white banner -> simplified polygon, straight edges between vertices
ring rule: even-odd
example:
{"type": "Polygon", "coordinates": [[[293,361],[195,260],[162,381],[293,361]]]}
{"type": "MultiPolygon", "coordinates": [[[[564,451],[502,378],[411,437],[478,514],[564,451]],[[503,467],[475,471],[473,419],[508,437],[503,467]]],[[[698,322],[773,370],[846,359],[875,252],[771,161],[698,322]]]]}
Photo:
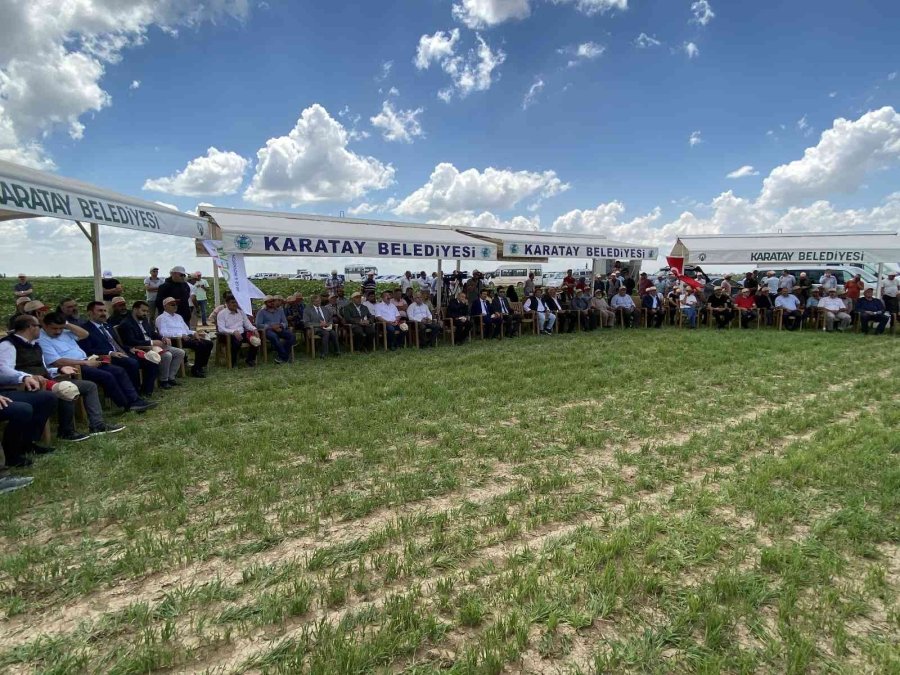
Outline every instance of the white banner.
{"type": "Polygon", "coordinates": [[[474,242],[470,244],[445,244],[422,242],[365,240],[353,238],[327,237],[323,238],[304,237],[276,234],[230,234],[223,237],[224,251],[260,255],[278,255],[324,257],[339,256],[377,258],[420,258],[462,260],[496,260],[497,246],[486,242],[474,242]]]}
{"type": "Polygon", "coordinates": [[[229,253],[223,250],[222,241],[212,240],[203,240],[203,244],[209,254],[213,258],[221,276],[226,281],[240,308],[248,315],[252,315],[252,308],[251,299],[257,299],[265,297],[264,293],[257,288],[247,277],[243,255],[238,253],[229,253]]]}
{"type": "Polygon", "coordinates": [[[847,263],[876,262],[887,260],[900,260],[900,247],[894,252],[880,249],[877,255],[865,250],[857,249],[829,249],[787,250],[781,249],[739,250],[735,251],[725,250],[704,251],[700,249],[688,251],[688,263],[729,264],[756,263],[761,264],[773,263],[793,265],[800,264],[809,264],[813,265],[847,263]]]}
{"type": "Polygon", "coordinates": [[[160,207],[155,208],[144,202],[131,203],[111,200],[87,193],[76,193],[5,175],[0,172],[0,209],[35,216],[48,216],[77,221],[82,221],[135,230],[195,238],[209,237],[207,220],[160,207]]]}
{"type": "Polygon", "coordinates": [[[545,258],[549,257],[636,260],[654,259],[658,257],[658,249],[650,247],[634,247],[618,245],[598,245],[594,246],[559,244],[538,244],[512,241],[503,243],[503,256],[523,258],[545,258]]]}

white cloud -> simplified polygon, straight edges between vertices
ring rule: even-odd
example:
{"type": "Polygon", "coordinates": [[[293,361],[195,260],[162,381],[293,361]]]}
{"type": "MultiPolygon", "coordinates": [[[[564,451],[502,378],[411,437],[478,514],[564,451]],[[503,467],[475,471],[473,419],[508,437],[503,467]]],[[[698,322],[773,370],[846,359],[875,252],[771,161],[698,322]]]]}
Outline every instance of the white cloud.
{"type": "Polygon", "coordinates": [[[456,54],[456,46],[459,39],[459,29],[454,29],[448,33],[439,31],[430,36],[425,34],[420,38],[414,63],[419,70],[430,68],[431,63],[438,63],[443,71],[451,78],[453,86],[440,90],[437,95],[447,103],[452,99],[454,92],[463,98],[474,91],[484,91],[490,88],[493,81],[493,71],[505,62],[506,54],[501,50],[493,51],[481,35],[476,33],[477,49],[470,49],[465,55],[456,54]]]}
{"type": "Polygon", "coordinates": [[[833,91],[828,94],[829,98],[835,98],[838,94],[838,92],[837,91],[833,91]]]}
{"type": "Polygon", "coordinates": [[[347,213],[352,216],[363,216],[375,213],[387,213],[395,207],[400,202],[396,198],[392,197],[381,203],[373,203],[363,202],[355,206],[348,209],[347,213]]]}
{"type": "Polygon", "coordinates": [[[235,194],[241,186],[249,161],[236,153],[220,151],[214,147],[209,147],[205,156],[195,158],[180,172],[168,177],[146,180],[142,189],[177,195],[187,196],[220,195],[235,194]]]}
{"type": "Polygon", "coordinates": [[[700,55],[699,49],[694,42],[689,42],[684,44],[683,48],[689,59],[695,58],[700,55]]]}
{"type": "Polygon", "coordinates": [[[375,77],[375,81],[383,81],[388,78],[392,70],[394,63],[391,59],[381,64],[381,70],[379,75],[375,77]]]}
{"type": "Polygon", "coordinates": [[[436,166],[427,183],[403,199],[394,210],[398,215],[431,218],[443,218],[455,214],[488,210],[502,211],[511,209],[524,200],[531,197],[550,198],[568,189],[569,185],[561,182],[554,171],[535,172],[488,168],[481,172],[476,169],[469,169],[461,172],[451,163],[441,163],[436,166]]]}
{"type": "Polygon", "coordinates": [[[384,101],[381,112],[370,119],[373,126],[382,130],[382,137],[388,141],[399,141],[412,144],[414,138],[422,136],[423,132],[418,117],[424,111],[423,107],[412,110],[395,110],[389,101],[384,101]]]}
{"type": "Polygon", "coordinates": [[[704,26],[705,26],[716,16],[707,0],[697,0],[691,4],[691,10],[694,16],[691,22],[704,26]]]}
{"type": "Polygon", "coordinates": [[[138,90],[141,85],[141,81],[139,80],[133,80],[129,86],[130,91],[131,90],[138,90]]]}
{"type": "Polygon", "coordinates": [[[892,81],[896,79],[899,72],[895,71],[888,74],[887,79],[888,81],[892,81]]]}
{"type": "Polygon", "coordinates": [[[455,28],[448,32],[438,31],[431,35],[422,35],[419,40],[414,63],[417,69],[422,70],[429,68],[432,62],[439,63],[454,56],[456,45],[460,37],[460,30],[455,28]]]}
{"type": "Polygon", "coordinates": [[[445,225],[500,229],[507,229],[523,231],[538,231],[540,227],[540,219],[537,215],[533,217],[515,216],[508,220],[503,220],[492,212],[484,211],[477,215],[471,212],[461,212],[447,216],[435,222],[445,225]]]}
{"type": "Polygon", "coordinates": [[[797,129],[802,132],[804,136],[809,137],[815,132],[814,128],[810,126],[806,114],[797,122],[797,129]]]}
{"type": "Polygon", "coordinates": [[[544,81],[538,77],[523,98],[522,109],[525,110],[533,104],[545,85],[544,81]]]}
{"type": "Polygon", "coordinates": [[[574,4],[577,10],[589,16],[601,13],[605,13],[616,10],[623,11],[627,10],[628,6],[628,0],[551,0],[552,3],[557,5],[564,4],[574,4]]]}
{"type": "Polygon", "coordinates": [[[744,165],[738,169],[727,174],[727,178],[732,179],[737,179],[746,177],[755,176],[759,175],[759,171],[755,170],[753,166],[749,165],[744,165]]]}
{"type": "Polygon", "coordinates": [[[388,91],[388,95],[391,96],[399,96],[400,92],[398,88],[394,86],[392,86],[388,91]]]}
{"type": "Polygon", "coordinates": [[[587,42],[575,46],[562,48],[556,51],[562,54],[570,54],[574,57],[567,63],[568,67],[573,67],[584,61],[599,58],[605,51],[605,47],[593,42],[587,42]]]}
{"type": "Polygon", "coordinates": [[[694,131],[690,134],[689,139],[689,144],[691,148],[702,143],[701,133],[698,129],[698,131],[694,131]]]}
{"type": "Polygon", "coordinates": [[[635,46],[639,48],[644,49],[653,47],[661,45],[661,42],[654,37],[652,37],[642,32],[634,41],[635,46]]]}
{"type": "Polygon", "coordinates": [[[346,148],[350,138],[346,129],[319,104],[314,104],[303,111],[294,128],[285,136],[269,139],[257,153],[257,167],[250,185],[244,193],[244,200],[267,206],[283,203],[294,205],[320,201],[347,201],[359,198],[370,190],[386,188],[393,183],[394,169],[390,164],[386,165],[373,157],[360,156],[346,148]]]}
{"type": "Polygon", "coordinates": [[[478,29],[493,26],[509,20],[515,20],[526,19],[531,13],[530,0],[462,0],[458,3],[453,5],[452,11],[453,17],[472,29],[478,29]]]}
{"type": "Polygon", "coordinates": [[[62,3],[55,0],[4,3],[3,20],[0,24],[0,156],[47,168],[52,165],[41,144],[45,138],[59,130],[65,130],[72,139],[80,140],[84,133],[83,115],[111,106],[112,98],[100,85],[108,65],[119,63],[124,49],[144,44],[153,26],[175,35],[179,26],[195,26],[224,17],[245,18],[250,10],[246,0],[223,0],[202,4],[187,0],[172,0],[162,3],[152,0],[84,0],[62,3]]]}
{"type": "Polygon", "coordinates": [[[823,132],[817,145],[807,149],[802,159],[775,168],[764,182],[760,202],[773,205],[789,205],[826,197],[833,193],[851,193],[859,188],[867,172],[896,164],[900,156],[900,115],[891,107],[884,107],[865,114],[855,121],[839,118],[834,121],[832,128],[823,132]]]}

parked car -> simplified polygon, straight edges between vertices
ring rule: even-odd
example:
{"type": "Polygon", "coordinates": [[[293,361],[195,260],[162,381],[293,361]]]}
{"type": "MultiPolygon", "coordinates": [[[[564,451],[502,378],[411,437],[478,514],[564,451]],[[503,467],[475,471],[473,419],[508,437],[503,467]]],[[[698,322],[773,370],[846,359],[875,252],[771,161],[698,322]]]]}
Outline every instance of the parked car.
{"type": "MultiPolygon", "coordinates": [[[[806,272],[814,288],[821,286],[819,281],[826,269],[832,272],[837,281],[839,293],[843,291],[845,283],[858,274],[860,275],[865,287],[875,289],[877,285],[877,278],[864,268],[848,266],[826,266],[785,267],[775,268],[776,276],[780,276],[785,268],[797,279],[802,272],[806,272]]],[[[757,278],[764,278],[767,271],[774,269],[770,267],[759,267],[756,271],[757,278]]]]}
{"type": "Polygon", "coordinates": [[[506,265],[499,267],[492,273],[488,276],[488,285],[492,287],[502,287],[523,285],[528,279],[528,274],[533,273],[536,288],[542,286],[543,280],[542,267],[539,265],[532,265],[523,264],[519,265],[506,265]]]}

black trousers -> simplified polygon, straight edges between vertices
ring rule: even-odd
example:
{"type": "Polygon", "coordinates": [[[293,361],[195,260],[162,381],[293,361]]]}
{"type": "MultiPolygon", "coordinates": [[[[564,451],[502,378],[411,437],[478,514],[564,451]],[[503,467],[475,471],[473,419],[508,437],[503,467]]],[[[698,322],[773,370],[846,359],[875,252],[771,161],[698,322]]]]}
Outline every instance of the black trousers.
{"type": "Polygon", "coordinates": [[[139,396],[127,371],[117,364],[110,364],[97,367],[82,366],[81,370],[83,379],[93,382],[102,387],[106,395],[110,397],[117,407],[126,409],[138,400],[139,396]]]}
{"type": "Polygon", "coordinates": [[[375,326],[371,324],[367,325],[355,324],[351,324],[351,331],[355,349],[360,349],[360,343],[366,351],[372,351],[374,348],[374,344],[376,332],[375,326]]]}
{"type": "Polygon", "coordinates": [[[194,350],[194,368],[203,368],[207,367],[214,343],[208,340],[191,337],[186,337],[181,339],[183,348],[194,350]]]}
{"type": "Polygon", "coordinates": [[[51,393],[46,391],[28,392],[16,390],[5,391],[0,389],[0,394],[13,401],[0,410],[0,421],[7,422],[3,437],[3,447],[8,463],[12,464],[23,456],[30,448],[32,444],[40,439],[45,425],[50,417],[57,409],[57,398],[51,393]]]}

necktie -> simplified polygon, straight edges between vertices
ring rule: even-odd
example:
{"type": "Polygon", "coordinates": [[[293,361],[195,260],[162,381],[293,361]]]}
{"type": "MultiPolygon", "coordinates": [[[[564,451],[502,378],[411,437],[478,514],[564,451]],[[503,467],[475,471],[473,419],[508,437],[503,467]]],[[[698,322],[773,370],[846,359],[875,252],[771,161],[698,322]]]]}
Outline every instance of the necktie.
{"type": "Polygon", "coordinates": [[[506,301],[502,298],[501,297],[500,301],[502,313],[505,314],[507,313],[505,302],[506,301]]]}
{"type": "Polygon", "coordinates": [[[111,346],[113,351],[120,351],[118,345],[105,325],[101,325],[101,328],[108,341],[111,346]]]}
{"type": "Polygon", "coordinates": [[[488,314],[486,304],[483,300],[482,302],[482,313],[484,314],[488,314]]]}
{"type": "Polygon", "coordinates": [[[321,320],[324,321],[324,316],[322,311],[320,307],[317,307],[317,310],[321,320]]]}

